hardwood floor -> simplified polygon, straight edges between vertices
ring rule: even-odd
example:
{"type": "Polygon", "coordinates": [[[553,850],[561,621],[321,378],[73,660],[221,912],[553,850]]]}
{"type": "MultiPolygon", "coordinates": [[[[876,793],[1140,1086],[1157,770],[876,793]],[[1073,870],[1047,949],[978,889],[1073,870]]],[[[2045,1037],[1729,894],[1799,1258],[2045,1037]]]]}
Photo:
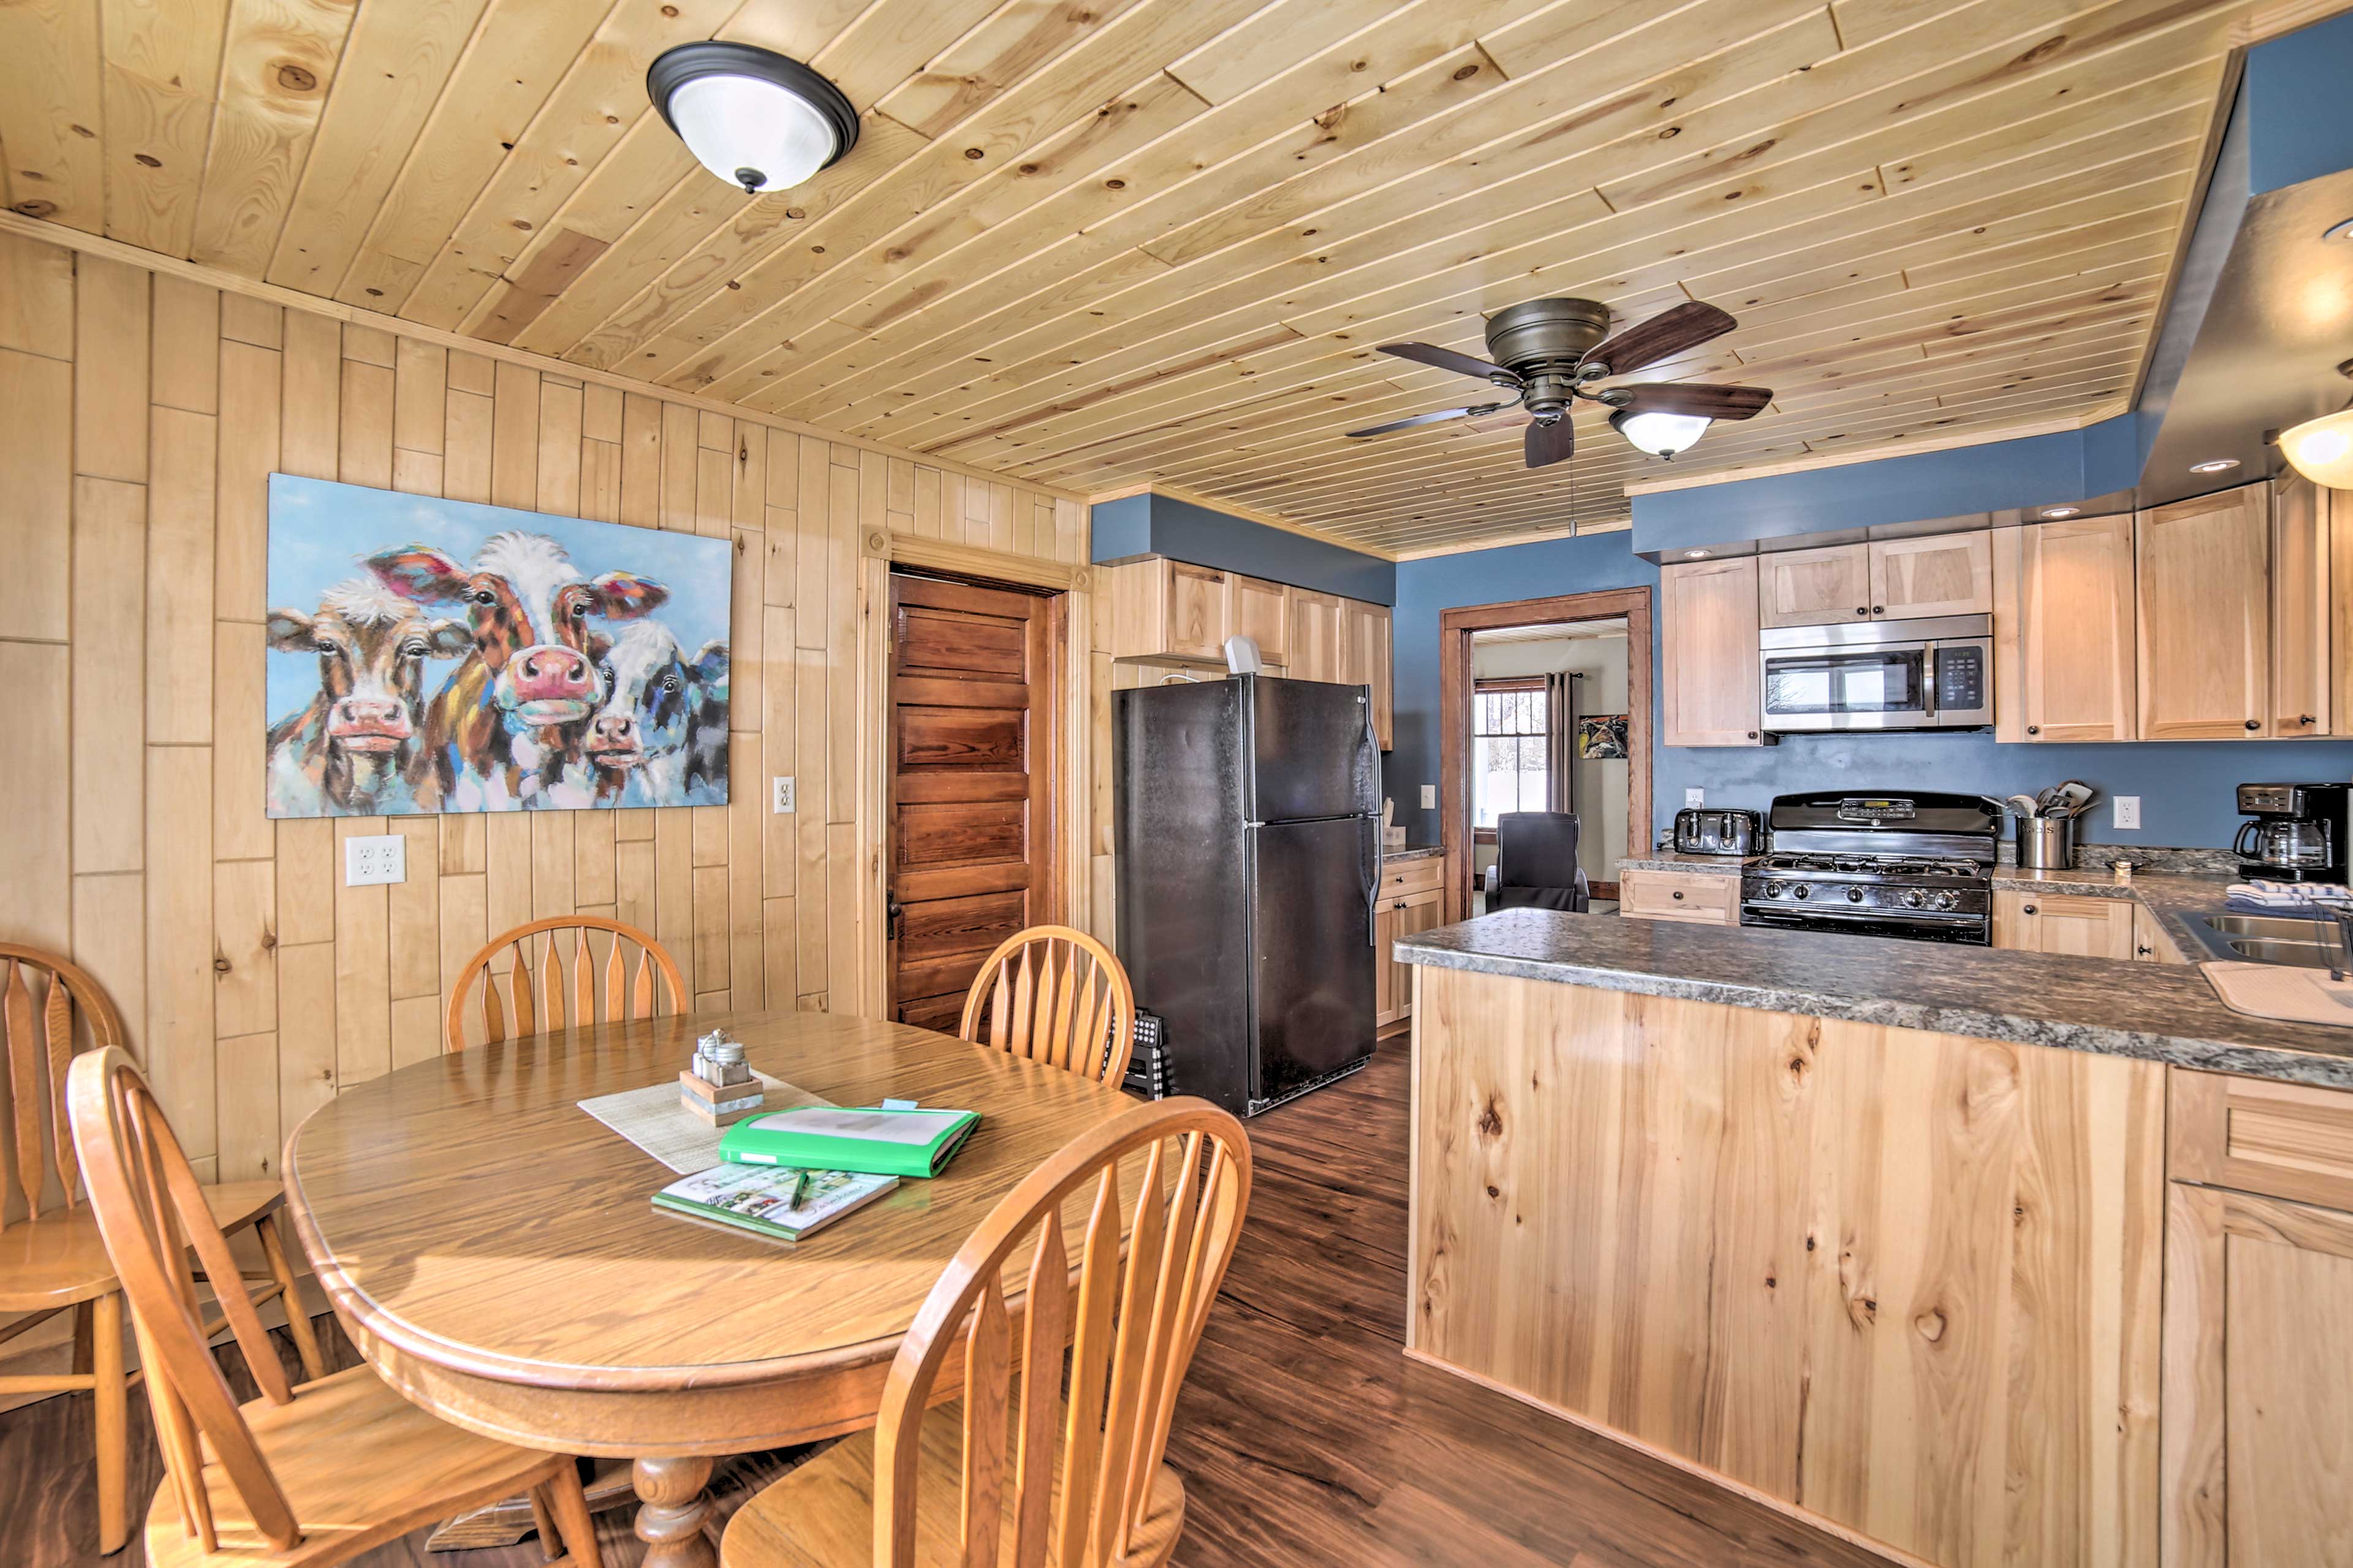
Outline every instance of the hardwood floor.
{"type": "MultiPolygon", "coordinates": [[[[1407,1041],[1395,1038],[1364,1072],[1250,1122],[1259,1178],[1247,1230],[1180,1402],[1169,1455],[1189,1489],[1187,1533],[1175,1560],[1185,1568],[1388,1568],[1451,1563],[1492,1568],[1884,1568],[1883,1559],[1485,1389],[1402,1357],[1405,1304],[1407,1041]]],[[[0,1415],[0,1562],[9,1568],[145,1567],[138,1541],[114,1560],[96,1557],[88,1397],[72,1395],[0,1415]]],[[[426,1553],[423,1531],[358,1560],[368,1568],[538,1568],[538,1543],[455,1555],[426,1553]]],[[[721,1492],[723,1515],[797,1458],[793,1452],[739,1460],[721,1492]]],[[[142,1399],[134,1395],[132,1494],[143,1505],[160,1479],[142,1399]]],[[[607,1568],[633,1568],[642,1555],[623,1511],[598,1520],[607,1568]]],[[[337,1366],[353,1353],[339,1333],[330,1336],[337,1366]]]]}

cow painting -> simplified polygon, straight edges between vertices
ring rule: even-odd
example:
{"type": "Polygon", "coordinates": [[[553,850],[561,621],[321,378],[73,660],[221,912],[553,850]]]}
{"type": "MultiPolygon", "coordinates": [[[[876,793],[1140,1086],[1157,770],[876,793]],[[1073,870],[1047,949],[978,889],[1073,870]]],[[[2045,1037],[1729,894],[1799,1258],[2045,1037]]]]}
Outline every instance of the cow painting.
{"type": "Polygon", "coordinates": [[[274,610],[269,630],[270,811],[273,816],[471,812],[725,804],[728,621],[734,553],[730,542],[271,476],[269,603],[319,605],[318,611],[274,610]]]}
{"type": "Polygon", "coordinates": [[[436,617],[372,581],[354,579],[327,590],[313,613],[290,607],[270,610],[266,626],[269,647],[279,651],[317,657],[320,690],[302,710],[272,724],[267,738],[267,813],[273,817],[410,814],[439,810],[441,784],[421,736],[431,662],[459,658],[472,646],[465,626],[436,617]]]}

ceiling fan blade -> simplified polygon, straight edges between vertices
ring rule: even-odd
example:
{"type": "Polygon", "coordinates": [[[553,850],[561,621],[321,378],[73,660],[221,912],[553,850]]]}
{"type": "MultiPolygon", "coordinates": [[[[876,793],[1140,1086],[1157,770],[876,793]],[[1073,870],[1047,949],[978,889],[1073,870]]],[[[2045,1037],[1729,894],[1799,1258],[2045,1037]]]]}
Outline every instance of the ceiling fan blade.
{"type": "Polygon", "coordinates": [[[1490,404],[1440,411],[1405,418],[1366,428],[1345,432],[1349,437],[1371,437],[1454,419],[1491,414],[1506,405],[1500,404],[1490,404]]]}
{"type": "Polygon", "coordinates": [[[1574,451],[1574,433],[1570,419],[1564,415],[1550,424],[1532,423],[1526,427],[1524,441],[1526,468],[1537,468],[1567,459],[1574,451]]]}
{"type": "Polygon", "coordinates": [[[1773,395],[1770,389],[1747,386],[1662,383],[1615,389],[1630,395],[1628,401],[1618,405],[1631,413],[1660,413],[1692,416],[1719,420],[1740,420],[1753,416],[1768,405],[1773,395]]]}
{"type": "Polygon", "coordinates": [[[1434,367],[1485,380],[1500,380],[1503,384],[1516,385],[1519,379],[1505,368],[1472,356],[1419,342],[1379,345],[1379,352],[1434,367]]]}
{"type": "Polygon", "coordinates": [[[1737,328],[1737,320],[1715,306],[1692,301],[1672,308],[1611,338],[1588,353],[1583,363],[1606,365],[1608,374],[1621,375],[1685,352],[1737,328]]]}

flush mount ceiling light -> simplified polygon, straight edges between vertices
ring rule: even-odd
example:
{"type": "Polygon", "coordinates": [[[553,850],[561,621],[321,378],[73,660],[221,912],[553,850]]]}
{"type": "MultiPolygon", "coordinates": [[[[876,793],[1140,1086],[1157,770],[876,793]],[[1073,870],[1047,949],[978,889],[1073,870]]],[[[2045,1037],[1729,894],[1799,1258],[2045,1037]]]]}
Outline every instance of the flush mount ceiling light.
{"type": "Polygon", "coordinates": [[[2284,458],[2297,472],[2319,486],[2336,489],[2353,489],[2353,408],[2347,408],[2283,430],[2278,442],[2284,458]]]}
{"type": "Polygon", "coordinates": [[[2062,519],[2080,514],[2081,508],[2070,506],[2063,506],[2043,509],[2040,515],[2047,519],[2062,519]]]}
{"type": "Polygon", "coordinates": [[[1669,459],[1692,447],[1704,434],[1711,422],[1708,417],[1673,413],[1622,410],[1610,416],[1609,425],[1638,449],[1669,459]]]}
{"type": "Polygon", "coordinates": [[[2206,461],[2191,465],[2189,471],[2199,474],[2208,474],[2222,472],[2241,466],[2238,459],[2225,458],[2206,461]]]}
{"type": "Polygon", "coordinates": [[[2323,241],[2353,241],[2353,217],[2348,217],[2327,229],[2322,236],[2323,241]]]}
{"type": "Polygon", "coordinates": [[[798,61],[748,45],[707,40],[679,46],[658,57],[648,72],[647,90],[653,105],[704,168],[753,195],[793,188],[846,154],[857,141],[860,121],[850,102],[832,83],[798,61]]]}

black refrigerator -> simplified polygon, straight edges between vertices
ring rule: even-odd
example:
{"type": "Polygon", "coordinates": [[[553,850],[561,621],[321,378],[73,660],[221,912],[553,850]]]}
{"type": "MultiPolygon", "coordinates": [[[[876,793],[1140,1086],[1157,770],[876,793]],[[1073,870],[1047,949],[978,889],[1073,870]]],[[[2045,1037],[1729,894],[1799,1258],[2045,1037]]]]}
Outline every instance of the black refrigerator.
{"type": "Polygon", "coordinates": [[[1175,1088],[1248,1116],[1360,1068],[1375,1049],[1375,909],[1381,874],[1380,762],[1367,688],[1245,675],[1117,691],[1113,720],[1118,950],[1141,1008],[1163,1019],[1175,1088]]]}

